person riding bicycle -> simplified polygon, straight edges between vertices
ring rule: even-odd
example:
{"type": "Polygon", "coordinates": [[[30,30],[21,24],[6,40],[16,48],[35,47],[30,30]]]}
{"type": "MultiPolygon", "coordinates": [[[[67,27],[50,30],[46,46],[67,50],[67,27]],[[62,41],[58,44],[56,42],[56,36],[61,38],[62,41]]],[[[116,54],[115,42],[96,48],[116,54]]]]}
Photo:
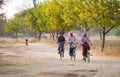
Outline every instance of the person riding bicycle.
{"type": "Polygon", "coordinates": [[[86,50],[90,50],[90,48],[89,44],[91,43],[89,37],[88,38],[87,33],[84,33],[81,39],[82,51],[83,61],[85,58],[86,54],[86,50]]]}
{"type": "Polygon", "coordinates": [[[73,56],[73,52],[74,52],[77,46],[77,40],[75,36],[74,36],[72,32],[71,31],[68,41],[70,47],[69,50],[69,55],[72,56],[73,56]]]}
{"type": "Polygon", "coordinates": [[[60,36],[58,38],[58,42],[57,40],[58,45],[58,49],[59,53],[58,51],[59,55],[61,51],[63,54],[62,58],[63,56],[64,58],[64,49],[65,51],[64,47],[65,41],[65,37],[63,36],[64,34],[64,32],[60,32],[60,36]]]}

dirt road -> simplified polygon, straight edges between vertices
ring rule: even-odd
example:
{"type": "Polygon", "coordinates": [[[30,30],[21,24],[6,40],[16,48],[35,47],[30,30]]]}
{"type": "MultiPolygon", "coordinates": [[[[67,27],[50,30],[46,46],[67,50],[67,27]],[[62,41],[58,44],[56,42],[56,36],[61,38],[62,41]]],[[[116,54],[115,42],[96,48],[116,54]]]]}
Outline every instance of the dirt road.
{"type": "Polygon", "coordinates": [[[68,50],[66,50],[64,59],[63,60],[59,60],[59,57],[57,53],[57,49],[44,44],[36,43],[31,43],[33,44],[29,44],[29,46],[25,46],[24,44],[4,45],[2,46],[4,47],[0,48],[0,56],[5,59],[10,61],[14,64],[6,66],[0,66],[0,77],[120,77],[120,59],[105,57],[97,57],[93,55],[91,58],[91,63],[87,63],[83,62],[81,57],[80,54],[81,53],[77,54],[77,60],[75,61],[70,61],[68,53],[68,50]]]}

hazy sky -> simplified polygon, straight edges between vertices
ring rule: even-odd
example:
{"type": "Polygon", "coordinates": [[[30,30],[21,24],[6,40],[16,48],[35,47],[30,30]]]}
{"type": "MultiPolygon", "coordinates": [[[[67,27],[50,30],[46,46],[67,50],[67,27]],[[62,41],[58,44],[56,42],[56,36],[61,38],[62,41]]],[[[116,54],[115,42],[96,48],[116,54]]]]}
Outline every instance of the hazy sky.
{"type": "MultiPolygon", "coordinates": [[[[33,7],[33,3],[32,2],[34,1],[30,0],[8,0],[10,1],[6,3],[3,7],[5,9],[0,10],[0,11],[5,13],[5,14],[8,19],[12,17],[13,17],[14,14],[24,9],[26,9],[32,7],[33,7]]],[[[45,1],[43,0],[36,0],[37,2],[38,3],[42,1],[45,1]]]]}
{"type": "MultiPolygon", "coordinates": [[[[0,13],[3,12],[4,12],[7,18],[9,19],[9,18],[13,17],[14,14],[24,9],[28,9],[27,8],[33,7],[33,0],[7,0],[5,1],[10,1],[6,3],[3,8],[5,9],[1,9],[0,12],[0,13]]],[[[38,3],[42,1],[42,2],[45,0],[36,0],[37,2],[38,3]]],[[[119,1],[120,1],[120,0],[119,0],[119,1]]]]}

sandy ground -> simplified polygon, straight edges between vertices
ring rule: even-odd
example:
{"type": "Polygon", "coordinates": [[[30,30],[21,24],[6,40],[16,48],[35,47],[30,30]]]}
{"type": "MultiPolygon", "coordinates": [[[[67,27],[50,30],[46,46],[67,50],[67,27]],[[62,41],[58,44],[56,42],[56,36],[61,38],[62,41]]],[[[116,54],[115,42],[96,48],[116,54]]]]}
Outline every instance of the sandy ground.
{"type": "Polygon", "coordinates": [[[39,43],[31,43],[33,44],[29,44],[29,46],[25,46],[24,44],[19,44],[3,45],[1,49],[0,47],[0,56],[5,59],[12,62],[13,63],[12,65],[4,66],[0,66],[0,77],[120,77],[120,59],[116,58],[104,57],[98,57],[94,56],[94,53],[91,57],[91,61],[90,63],[86,63],[82,61],[82,58],[80,54],[81,53],[77,54],[77,56],[76,61],[70,61],[70,58],[68,54],[68,50],[66,50],[64,59],[63,60],[59,60],[59,56],[57,53],[57,49],[47,45],[39,43]]]}

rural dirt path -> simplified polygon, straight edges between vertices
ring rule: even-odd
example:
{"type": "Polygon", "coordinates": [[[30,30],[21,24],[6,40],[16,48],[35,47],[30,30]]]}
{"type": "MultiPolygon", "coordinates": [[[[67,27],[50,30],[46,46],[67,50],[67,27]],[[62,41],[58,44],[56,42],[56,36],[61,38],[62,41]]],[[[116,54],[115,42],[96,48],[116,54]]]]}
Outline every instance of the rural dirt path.
{"type": "Polygon", "coordinates": [[[10,61],[14,64],[6,66],[0,66],[0,77],[120,77],[120,59],[107,57],[97,57],[93,55],[91,58],[91,63],[87,63],[83,62],[81,57],[80,54],[81,53],[77,54],[77,60],[75,61],[70,61],[68,53],[68,51],[66,50],[64,59],[63,60],[59,60],[59,56],[57,53],[57,49],[52,47],[51,46],[39,43],[32,43],[28,45],[30,46],[25,46],[24,44],[20,44],[2,45],[4,46],[0,48],[0,56],[5,59],[10,61]]]}

